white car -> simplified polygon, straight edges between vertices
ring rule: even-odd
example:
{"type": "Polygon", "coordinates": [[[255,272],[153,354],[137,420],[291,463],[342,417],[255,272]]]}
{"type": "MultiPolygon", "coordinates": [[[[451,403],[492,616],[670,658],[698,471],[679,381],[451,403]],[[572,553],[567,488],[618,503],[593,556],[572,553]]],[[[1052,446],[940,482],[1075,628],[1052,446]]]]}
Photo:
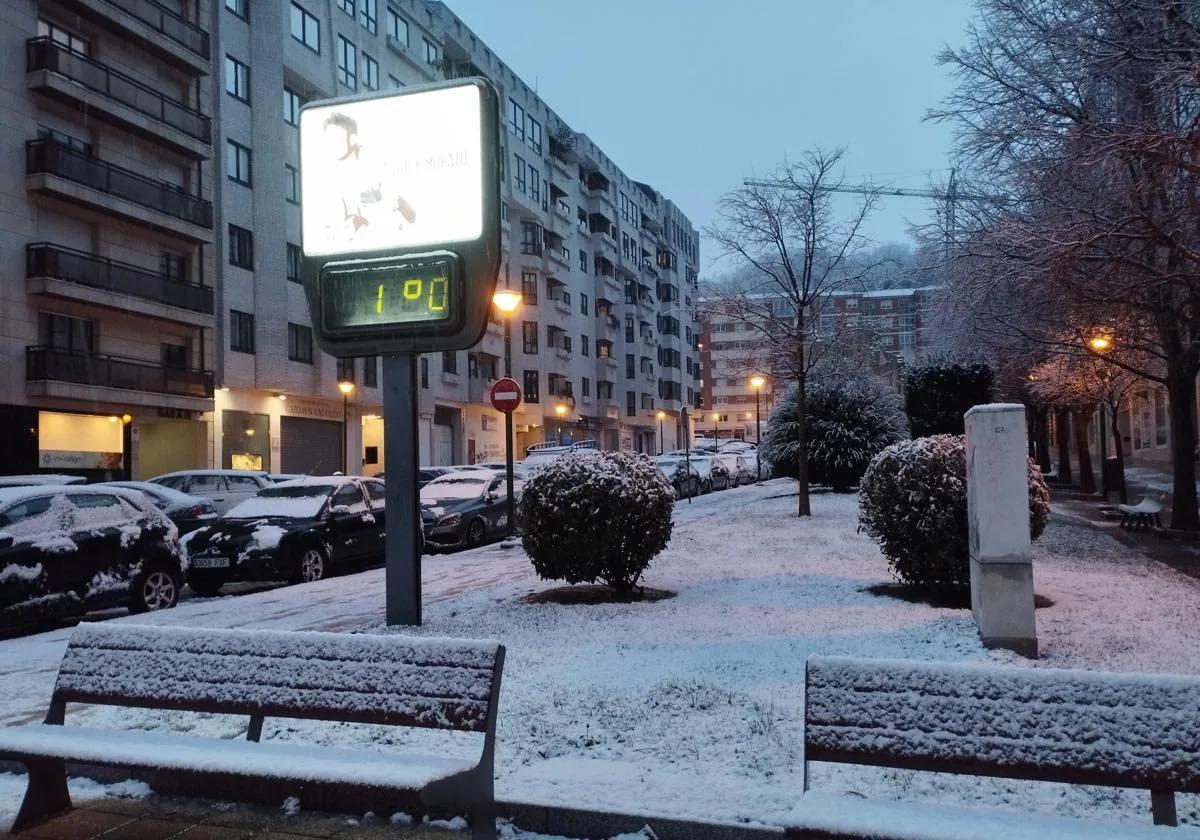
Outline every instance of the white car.
{"type": "Polygon", "coordinates": [[[756,481],[752,466],[752,455],[748,457],[736,452],[723,451],[714,457],[715,461],[725,467],[729,474],[729,482],[732,487],[747,485],[756,481]]]}
{"type": "Polygon", "coordinates": [[[211,500],[218,514],[223,514],[233,506],[258,494],[261,490],[275,485],[267,474],[243,470],[221,469],[174,471],[151,479],[150,481],[193,496],[199,496],[211,500]]]}

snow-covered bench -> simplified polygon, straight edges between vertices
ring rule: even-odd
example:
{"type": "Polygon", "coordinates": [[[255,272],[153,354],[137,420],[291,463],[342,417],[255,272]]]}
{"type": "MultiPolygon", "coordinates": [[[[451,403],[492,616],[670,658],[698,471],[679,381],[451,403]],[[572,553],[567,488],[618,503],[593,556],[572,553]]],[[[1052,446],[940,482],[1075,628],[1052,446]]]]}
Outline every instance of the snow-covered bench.
{"type": "Polygon", "coordinates": [[[1122,504],[1117,506],[1121,516],[1120,526],[1125,528],[1136,529],[1139,525],[1146,529],[1154,525],[1161,527],[1161,513],[1163,509],[1163,505],[1161,501],[1146,495],[1135,505],[1122,504]]]}
{"type": "Polygon", "coordinates": [[[79,625],[72,635],[58,673],[45,723],[0,728],[0,758],[25,763],[30,783],[12,830],[17,833],[70,809],[64,762],[134,768],[145,771],[216,776],[232,800],[255,781],[289,784],[306,801],[306,792],[320,798],[322,788],[354,789],[391,804],[399,791],[420,796],[422,803],[459,806],[471,811],[474,838],[495,838],[493,764],[497,706],[505,649],[495,642],[357,634],[196,629],[95,623],[79,625]],[[455,750],[368,750],[260,740],[265,718],[292,718],[478,732],[483,743],[478,757],[454,758],[455,750]],[[169,732],[64,726],[65,704],[73,702],[247,716],[246,740],[197,737],[169,732]]]}
{"type": "Polygon", "coordinates": [[[1016,837],[1161,839],[1177,832],[1156,826],[1176,826],[1175,792],[1200,792],[1200,678],[839,658],[809,657],[806,668],[804,796],[791,816],[788,833],[790,837],[915,838],[922,840],[1011,840],[1016,837]],[[809,793],[809,761],[1150,790],[1154,826],[1119,825],[950,808],[809,793]]]}

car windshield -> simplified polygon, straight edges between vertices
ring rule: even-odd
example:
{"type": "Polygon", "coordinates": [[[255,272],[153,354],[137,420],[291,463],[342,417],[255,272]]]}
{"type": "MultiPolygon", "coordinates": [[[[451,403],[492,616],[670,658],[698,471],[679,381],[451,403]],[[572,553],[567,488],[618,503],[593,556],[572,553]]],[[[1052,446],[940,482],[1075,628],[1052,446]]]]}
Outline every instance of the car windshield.
{"type": "Polygon", "coordinates": [[[478,477],[473,475],[454,475],[441,477],[431,482],[421,489],[420,494],[422,502],[432,502],[446,500],[464,500],[474,498],[482,495],[492,478],[489,470],[487,474],[481,473],[478,477]]]}
{"type": "Polygon", "coordinates": [[[225,514],[224,518],[233,519],[248,519],[266,517],[280,517],[311,518],[317,516],[328,497],[336,489],[334,484],[300,484],[298,485],[282,485],[264,489],[259,494],[236,505],[225,514]]]}

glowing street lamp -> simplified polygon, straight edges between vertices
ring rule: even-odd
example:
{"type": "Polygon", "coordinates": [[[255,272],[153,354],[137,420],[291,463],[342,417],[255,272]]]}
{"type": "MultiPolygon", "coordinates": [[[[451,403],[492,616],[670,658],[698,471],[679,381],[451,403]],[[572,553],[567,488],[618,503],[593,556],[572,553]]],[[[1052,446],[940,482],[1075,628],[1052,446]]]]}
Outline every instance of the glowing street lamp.
{"type": "Polygon", "coordinates": [[[718,412],[713,412],[711,416],[714,424],[714,432],[715,446],[714,451],[719,448],[720,444],[719,437],[719,420],[720,416],[718,412]]]}
{"type": "Polygon", "coordinates": [[[355,390],[355,386],[353,382],[348,380],[342,380],[337,383],[337,387],[343,396],[343,416],[342,439],[342,475],[347,474],[348,468],[348,399],[351,393],[355,390]]]}
{"type": "MultiPolygon", "coordinates": [[[[511,345],[511,318],[523,301],[523,295],[508,288],[495,291],[492,299],[494,305],[504,320],[504,366],[505,376],[511,378],[512,374],[511,345]]],[[[505,447],[507,510],[507,536],[510,540],[514,536],[515,520],[515,511],[513,465],[513,422],[512,411],[504,412],[505,418],[505,447]]]]}
{"type": "Polygon", "coordinates": [[[756,471],[757,481],[761,482],[761,457],[759,453],[761,444],[761,428],[760,395],[762,389],[766,381],[764,377],[758,373],[749,378],[749,384],[755,393],[756,447],[756,471]]]}
{"type": "Polygon", "coordinates": [[[554,407],[554,411],[559,421],[558,432],[558,443],[561,447],[563,444],[563,428],[562,424],[563,420],[569,411],[569,407],[564,403],[559,402],[554,407]]]}
{"type": "Polygon", "coordinates": [[[1100,334],[1088,339],[1088,347],[1094,352],[1099,353],[1103,353],[1111,349],[1112,343],[1112,339],[1108,336],[1100,334]]]}
{"type": "Polygon", "coordinates": [[[656,417],[659,422],[659,455],[663,454],[664,447],[663,426],[663,422],[667,414],[662,410],[657,410],[656,417]]]}

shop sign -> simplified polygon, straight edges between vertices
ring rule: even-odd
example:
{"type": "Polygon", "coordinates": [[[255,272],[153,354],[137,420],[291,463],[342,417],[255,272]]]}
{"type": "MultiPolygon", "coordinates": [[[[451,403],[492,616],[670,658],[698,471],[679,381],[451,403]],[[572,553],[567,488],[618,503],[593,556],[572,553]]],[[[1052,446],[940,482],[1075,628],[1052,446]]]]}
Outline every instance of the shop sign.
{"type": "Polygon", "coordinates": [[[283,405],[282,412],[290,416],[314,418],[335,420],[340,422],[343,418],[343,408],[340,404],[336,406],[290,398],[283,405]]]}
{"type": "Polygon", "coordinates": [[[70,451],[62,450],[39,450],[39,469],[85,469],[118,470],[123,467],[123,454],[118,452],[70,451]]]}

